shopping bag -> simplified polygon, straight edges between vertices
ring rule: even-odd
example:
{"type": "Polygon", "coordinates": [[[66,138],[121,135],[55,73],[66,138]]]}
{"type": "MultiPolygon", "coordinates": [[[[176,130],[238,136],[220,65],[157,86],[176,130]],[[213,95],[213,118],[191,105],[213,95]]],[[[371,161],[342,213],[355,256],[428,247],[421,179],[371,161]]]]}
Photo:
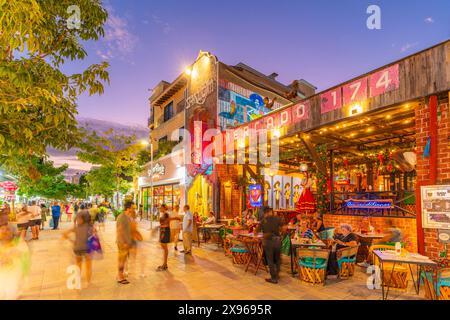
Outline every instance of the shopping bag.
{"type": "Polygon", "coordinates": [[[88,238],[88,252],[94,260],[95,259],[100,259],[103,257],[101,243],[100,245],[100,240],[97,235],[94,234],[88,238]]]}
{"type": "Polygon", "coordinates": [[[281,253],[285,255],[290,256],[291,254],[291,243],[289,235],[287,235],[282,241],[281,249],[281,253]]]}

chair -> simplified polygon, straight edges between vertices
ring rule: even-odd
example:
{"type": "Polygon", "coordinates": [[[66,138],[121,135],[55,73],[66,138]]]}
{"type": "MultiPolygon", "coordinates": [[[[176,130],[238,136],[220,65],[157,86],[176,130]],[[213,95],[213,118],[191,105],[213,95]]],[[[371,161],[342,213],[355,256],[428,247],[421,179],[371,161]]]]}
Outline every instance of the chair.
{"type": "Polygon", "coordinates": [[[424,284],[425,294],[425,299],[430,300],[437,300],[436,289],[434,283],[433,277],[433,273],[429,271],[422,271],[421,276],[421,278],[424,284]]]}
{"type": "MultiPolygon", "coordinates": [[[[394,269],[392,269],[394,263],[383,263],[383,268],[382,272],[383,276],[383,284],[392,288],[403,289],[407,289],[408,283],[408,268],[402,264],[396,263],[394,269]]],[[[369,256],[374,265],[379,265],[379,261],[374,256],[373,251],[378,250],[378,251],[395,250],[395,247],[386,245],[372,245],[369,250],[369,256]]],[[[408,252],[406,249],[402,248],[402,254],[408,252]]]]}
{"type": "Polygon", "coordinates": [[[438,271],[437,286],[437,290],[438,299],[441,300],[450,300],[450,268],[445,268],[438,271]]]}
{"type": "Polygon", "coordinates": [[[326,228],[322,231],[317,234],[317,235],[321,241],[322,240],[327,246],[329,246],[333,239],[335,228],[333,227],[328,227],[330,228],[326,228]]]}
{"type": "Polygon", "coordinates": [[[314,284],[321,284],[325,285],[325,281],[327,270],[329,255],[329,251],[321,249],[314,249],[298,248],[297,251],[298,263],[299,277],[302,281],[314,284]]]}
{"type": "Polygon", "coordinates": [[[338,264],[339,270],[339,279],[347,279],[353,276],[355,268],[357,252],[358,252],[359,244],[358,246],[350,247],[343,248],[336,251],[336,256],[338,264]]]}
{"type": "Polygon", "coordinates": [[[228,250],[232,257],[233,264],[245,265],[248,261],[250,258],[250,253],[243,242],[238,240],[237,239],[237,238],[230,235],[228,235],[225,240],[228,244],[226,244],[230,246],[228,250]]]}

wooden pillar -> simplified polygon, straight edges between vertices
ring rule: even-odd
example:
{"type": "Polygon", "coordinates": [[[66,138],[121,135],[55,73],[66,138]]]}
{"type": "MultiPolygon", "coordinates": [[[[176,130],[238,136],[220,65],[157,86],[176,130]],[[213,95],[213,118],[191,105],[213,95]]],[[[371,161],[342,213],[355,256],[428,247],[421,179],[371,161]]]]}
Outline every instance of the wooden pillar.
{"type": "Polygon", "coordinates": [[[330,214],[334,209],[334,154],[333,150],[330,150],[330,214]]]}

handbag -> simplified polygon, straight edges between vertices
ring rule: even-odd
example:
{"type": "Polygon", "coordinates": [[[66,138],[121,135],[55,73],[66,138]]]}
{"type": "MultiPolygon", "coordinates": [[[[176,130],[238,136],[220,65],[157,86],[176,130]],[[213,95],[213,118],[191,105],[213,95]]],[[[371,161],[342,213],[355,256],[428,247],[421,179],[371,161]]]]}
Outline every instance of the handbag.
{"type": "Polygon", "coordinates": [[[88,252],[95,260],[95,258],[100,259],[103,257],[102,248],[100,242],[100,240],[96,234],[94,234],[90,236],[87,241],[88,243],[88,252]]]}
{"type": "Polygon", "coordinates": [[[291,242],[290,237],[288,234],[283,240],[281,246],[281,253],[283,253],[285,255],[290,256],[291,254],[291,242]]]}

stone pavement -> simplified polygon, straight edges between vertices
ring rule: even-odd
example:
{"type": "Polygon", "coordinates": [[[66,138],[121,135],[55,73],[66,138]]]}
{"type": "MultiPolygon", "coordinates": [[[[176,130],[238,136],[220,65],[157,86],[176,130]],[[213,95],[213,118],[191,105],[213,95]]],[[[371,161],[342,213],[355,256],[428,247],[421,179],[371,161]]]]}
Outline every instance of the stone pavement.
{"type": "MultiPolygon", "coordinates": [[[[328,280],[325,286],[315,286],[303,283],[289,274],[289,257],[283,256],[283,262],[280,282],[276,285],[264,282],[266,275],[262,269],[256,276],[251,272],[244,272],[244,266],[233,265],[230,257],[226,257],[216,244],[202,244],[199,249],[195,243],[192,256],[186,256],[173,250],[171,244],[169,254],[169,269],[165,272],[155,272],[156,267],[161,264],[162,251],[157,241],[157,230],[148,231],[148,225],[142,225],[144,240],[140,247],[136,260],[130,264],[130,285],[120,285],[116,283],[117,253],[115,242],[115,222],[107,222],[105,231],[100,232],[104,253],[103,259],[93,261],[93,275],[92,282],[88,288],[83,276],[83,286],[81,290],[68,290],[66,283],[68,276],[67,269],[74,261],[70,242],[61,239],[61,233],[70,226],[66,223],[62,223],[62,230],[46,230],[41,233],[41,240],[29,242],[32,253],[32,265],[29,279],[19,299],[184,299],[256,299],[260,300],[275,299],[381,299],[381,290],[368,290],[365,284],[367,277],[359,266],[354,278],[347,280],[328,280]]],[[[390,290],[390,299],[419,299],[424,295],[416,296],[411,285],[407,292],[390,290]]]]}

